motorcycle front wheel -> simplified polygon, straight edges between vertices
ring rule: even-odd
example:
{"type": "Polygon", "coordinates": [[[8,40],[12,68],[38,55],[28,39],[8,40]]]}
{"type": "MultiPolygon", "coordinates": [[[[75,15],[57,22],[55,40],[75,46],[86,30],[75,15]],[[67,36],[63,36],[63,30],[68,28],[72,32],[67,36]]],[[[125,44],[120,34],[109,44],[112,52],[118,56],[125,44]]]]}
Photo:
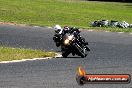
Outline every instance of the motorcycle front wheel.
{"type": "Polygon", "coordinates": [[[65,58],[67,58],[67,57],[70,53],[70,51],[63,46],[61,46],[62,51],[61,49],[62,52],[62,56],[65,58]]]}
{"type": "Polygon", "coordinates": [[[62,55],[64,58],[68,58],[66,57],[71,53],[68,51],[64,52],[63,51],[62,55]]]}
{"type": "Polygon", "coordinates": [[[73,45],[75,46],[79,54],[82,58],[85,58],[87,56],[85,48],[81,48],[78,44],[73,45]],[[83,49],[83,50],[82,51],[82,49],[83,49]]]}

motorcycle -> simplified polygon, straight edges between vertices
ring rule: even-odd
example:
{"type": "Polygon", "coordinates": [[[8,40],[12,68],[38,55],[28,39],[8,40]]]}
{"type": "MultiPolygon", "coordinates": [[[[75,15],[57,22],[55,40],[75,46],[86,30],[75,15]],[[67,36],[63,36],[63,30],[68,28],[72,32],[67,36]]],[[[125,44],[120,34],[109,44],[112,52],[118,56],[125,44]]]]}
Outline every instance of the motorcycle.
{"type": "Polygon", "coordinates": [[[87,52],[91,50],[85,45],[81,43],[78,39],[78,38],[75,37],[74,32],[72,34],[68,33],[63,36],[62,45],[61,46],[62,52],[62,56],[66,58],[71,52],[73,56],[76,55],[81,56],[83,58],[87,56],[87,52]]]}

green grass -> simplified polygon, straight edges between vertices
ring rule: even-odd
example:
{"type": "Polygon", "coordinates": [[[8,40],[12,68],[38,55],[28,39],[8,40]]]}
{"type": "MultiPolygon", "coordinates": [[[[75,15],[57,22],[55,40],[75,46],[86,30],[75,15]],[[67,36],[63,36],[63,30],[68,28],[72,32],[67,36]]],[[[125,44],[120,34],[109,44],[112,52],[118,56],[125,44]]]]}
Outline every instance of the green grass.
{"type": "MultiPolygon", "coordinates": [[[[71,0],[0,0],[0,21],[7,22],[14,22],[24,24],[34,25],[43,26],[52,26],[56,24],[65,25],[75,26],[83,28],[91,28],[90,25],[91,22],[95,20],[99,20],[103,19],[112,20],[125,21],[129,23],[132,23],[132,4],[130,3],[124,3],[106,2],[91,2],[87,1],[71,0]]],[[[123,31],[127,29],[120,29],[112,28],[112,30],[119,31],[123,31]]],[[[111,28],[102,28],[106,30],[111,30],[111,28]]],[[[129,32],[132,32],[129,28],[129,32]]]]}
{"type": "Polygon", "coordinates": [[[0,62],[3,61],[7,61],[18,60],[25,59],[40,58],[47,57],[51,57],[55,56],[55,53],[51,52],[46,52],[39,50],[26,49],[14,48],[8,47],[4,47],[0,46],[0,62]]]}

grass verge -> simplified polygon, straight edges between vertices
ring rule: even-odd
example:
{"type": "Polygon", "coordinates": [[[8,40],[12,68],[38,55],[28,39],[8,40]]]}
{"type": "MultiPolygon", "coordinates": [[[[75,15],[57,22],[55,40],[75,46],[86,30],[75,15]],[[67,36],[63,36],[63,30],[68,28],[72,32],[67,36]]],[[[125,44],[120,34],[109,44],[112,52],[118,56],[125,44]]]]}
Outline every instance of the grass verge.
{"type": "Polygon", "coordinates": [[[9,61],[16,60],[27,59],[38,58],[51,57],[55,56],[55,53],[51,52],[46,52],[39,50],[25,49],[21,48],[23,49],[18,48],[4,47],[0,46],[0,62],[3,61],[9,61]]]}
{"type": "MultiPolygon", "coordinates": [[[[5,22],[14,22],[22,24],[26,24],[42,26],[52,26],[56,24],[65,25],[75,26],[80,27],[90,27],[90,24],[92,21],[105,19],[110,20],[127,21],[125,22],[132,23],[131,18],[132,20],[132,4],[130,3],[126,3],[108,2],[95,2],[75,0],[0,0],[0,21],[5,22]]],[[[129,32],[131,30],[123,29],[121,29],[111,28],[115,31],[122,31],[126,32],[126,30],[129,32]]],[[[106,28],[99,28],[102,29],[108,29],[106,28]]]]}

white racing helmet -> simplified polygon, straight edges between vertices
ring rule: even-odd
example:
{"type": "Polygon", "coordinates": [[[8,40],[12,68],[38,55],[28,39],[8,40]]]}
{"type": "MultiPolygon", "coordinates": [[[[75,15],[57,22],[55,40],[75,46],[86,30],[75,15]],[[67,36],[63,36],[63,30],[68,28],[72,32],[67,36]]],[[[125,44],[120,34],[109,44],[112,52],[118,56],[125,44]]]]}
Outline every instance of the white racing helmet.
{"type": "Polygon", "coordinates": [[[62,33],[62,29],[60,25],[55,25],[54,28],[55,32],[61,34],[62,33]]]}

